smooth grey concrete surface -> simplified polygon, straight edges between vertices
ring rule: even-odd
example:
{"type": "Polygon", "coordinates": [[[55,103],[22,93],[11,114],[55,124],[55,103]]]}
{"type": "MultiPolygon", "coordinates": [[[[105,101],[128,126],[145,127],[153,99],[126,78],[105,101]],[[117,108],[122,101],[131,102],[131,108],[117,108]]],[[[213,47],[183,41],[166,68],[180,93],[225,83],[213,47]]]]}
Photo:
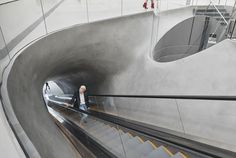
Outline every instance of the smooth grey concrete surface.
{"type": "Polygon", "coordinates": [[[0,29],[0,60],[4,58],[6,55],[7,57],[8,52],[6,48],[5,40],[1,30],[1,27],[0,29]]]}
{"type": "MultiPolygon", "coordinates": [[[[88,12],[92,12],[87,17],[86,8],[86,0],[77,1],[79,0],[67,0],[62,3],[58,0],[48,1],[42,1],[43,6],[43,10],[40,9],[41,5],[39,0],[34,1],[28,0],[15,1],[17,2],[7,4],[0,7],[0,16],[1,26],[3,29],[0,36],[3,37],[2,32],[5,38],[6,46],[2,38],[0,40],[0,49],[3,51],[0,51],[0,71],[2,75],[2,73],[9,62],[7,54],[9,51],[9,57],[13,58],[15,54],[30,42],[37,38],[42,36],[46,34],[45,25],[48,32],[50,32],[70,26],[86,22],[89,18],[90,21],[100,19],[107,18],[107,14],[112,14],[114,17],[114,11],[120,10],[121,14],[117,14],[116,16],[131,14],[145,11],[142,7],[143,2],[141,1],[138,2],[134,0],[117,1],[111,5],[110,1],[99,1],[98,6],[95,6],[92,1],[89,1],[89,5],[94,6],[88,8],[88,12]],[[46,19],[45,23],[42,21],[43,11],[46,19]],[[57,8],[53,12],[51,12],[52,8],[57,8]],[[122,4],[122,8],[118,6],[122,4]],[[119,8],[114,8],[115,5],[119,8]],[[101,17],[97,16],[98,13],[101,17]],[[39,24],[40,20],[42,22],[39,24]],[[51,14],[47,14],[50,12],[51,14]],[[37,26],[35,25],[40,24],[37,26]]],[[[19,123],[15,117],[11,118],[11,122],[14,122],[14,126],[17,126],[17,130],[20,134],[20,139],[29,144],[26,148],[32,153],[30,156],[36,157],[37,153],[29,142],[30,140],[26,138],[27,136],[20,127],[19,123]]],[[[68,93],[72,91],[71,85],[65,82],[65,79],[60,85],[60,80],[56,83],[63,87],[64,91],[68,93]]],[[[1,145],[5,145],[6,148],[8,143],[9,143],[9,149],[14,153],[14,149],[12,148],[10,149],[12,142],[8,139],[5,139],[4,143],[0,144],[1,145]],[[9,142],[5,141],[9,140],[9,142]]],[[[2,136],[7,138],[8,136],[3,134],[8,132],[8,130],[3,130],[6,128],[1,127],[2,136]]],[[[3,156],[7,157],[6,152],[3,156]]],[[[15,115],[14,114],[13,110],[11,115],[15,115]]],[[[3,77],[0,77],[1,82],[3,77]]],[[[11,111],[11,108],[6,110],[11,111]]],[[[160,11],[159,7],[157,11],[160,11]]]]}
{"type": "MultiPolygon", "coordinates": [[[[137,71],[142,73],[132,73],[132,69],[125,75],[131,78],[124,83],[123,80],[125,79],[120,76],[117,77],[119,85],[114,91],[118,94],[151,94],[161,94],[210,95],[235,95],[235,87],[234,76],[235,52],[236,44],[232,41],[226,40],[195,55],[173,62],[163,64],[157,63],[155,64],[150,60],[144,64],[138,63],[144,66],[145,72],[140,67],[137,71]]],[[[187,101],[177,100],[155,99],[149,100],[115,99],[109,98],[101,104],[106,111],[113,113],[117,115],[144,122],[185,133],[188,138],[203,142],[230,150],[236,151],[236,147],[234,136],[235,130],[234,126],[235,122],[234,102],[206,101],[187,101]],[[111,104],[111,108],[106,106],[111,104]]]]}
{"type": "MultiPolygon", "coordinates": [[[[138,3],[132,0],[126,0],[122,4],[123,0],[113,1],[113,2],[105,0],[94,1],[86,0],[53,0],[49,1],[45,0],[22,0],[12,3],[8,3],[4,5],[0,5],[0,19],[1,23],[0,26],[2,30],[7,43],[8,51],[11,57],[24,46],[30,42],[44,35],[48,32],[52,32],[70,26],[83,23],[105,19],[113,17],[118,17],[124,15],[141,12],[145,12],[145,10],[142,6],[142,1],[138,2],[138,3]]],[[[0,53],[5,55],[5,52],[0,46],[0,53]]]]}
{"type": "Polygon", "coordinates": [[[5,116],[2,106],[1,102],[0,104],[0,128],[1,126],[0,135],[0,140],[4,143],[0,143],[0,155],[3,156],[7,158],[24,158],[25,156],[25,155],[20,147],[20,146],[17,140],[8,123],[8,122],[4,116],[5,116]]]}
{"type": "MultiPolygon", "coordinates": [[[[17,57],[11,69],[7,83],[9,97],[11,104],[20,124],[25,131],[27,135],[39,152],[42,157],[74,157],[74,153],[63,139],[53,123],[50,119],[42,99],[42,88],[43,84],[46,79],[62,79],[63,77],[73,84],[75,85],[76,82],[85,80],[89,82],[89,85],[94,85],[93,88],[98,89],[96,87],[106,80],[106,75],[108,74],[112,75],[120,71],[130,64],[128,60],[131,58],[131,52],[135,53],[140,48],[134,49],[135,46],[139,45],[144,41],[148,41],[145,43],[150,43],[148,36],[145,37],[141,40],[137,38],[142,29],[147,28],[147,22],[152,23],[152,13],[147,14],[94,23],[90,25],[85,25],[79,26],[63,31],[58,32],[36,42],[35,45],[30,46],[24,50],[24,52],[17,57]],[[125,48],[124,44],[124,40],[129,42],[125,48]],[[126,61],[126,64],[119,63],[119,60],[126,61]],[[107,34],[108,29],[113,33],[107,34]],[[146,23],[139,23],[144,19],[146,23]],[[120,26],[124,26],[122,30],[119,30],[120,26]],[[127,32],[129,32],[129,36],[125,36],[127,32]],[[121,56],[120,53],[125,54],[125,56],[121,56]],[[35,65],[29,67],[33,62],[35,65]],[[140,27],[135,28],[138,24],[140,27]],[[105,54],[108,58],[104,58],[105,54]],[[59,41],[57,36],[60,36],[59,41]],[[82,35],[84,38],[80,39],[82,35]],[[101,26],[106,26],[105,28],[101,26]]],[[[147,31],[141,34],[146,35],[147,31]]]]}
{"type": "MultiPolygon", "coordinates": [[[[39,40],[22,51],[12,62],[12,64],[4,74],[5,78],[2,89],[5,101],[8,97],[10,102],[5,106],[12,106],[19,123],[42,157],[75,157],[75,154],[50,119],[43,101],[42,94],[42,88],[45,81],[50,80],[60,81],[61,84],[71,85],[71,90],[77,87],[81,84],[87,84],[90,93],[106,94],[138,94],[142,95],[149,94],[173,94],[232,95],[236,94],[236,83],[235,76],[236,56],[235,51],[236,47],[236,43],[226,40],[214,46],[199,53],[177,61],[165,63],[159,63],[153,60],[151,56],[152,48],[153,30],[152,26],[157,26],[152,22],[158,22],[158,19],[153,20],[154,17],[152,13],[141,14],[76,26],[65,30],[59,31],[39,40]]],[[[198,103],[194,101],[190,102],[170,100],[147,100],[137,101],[119,99],[115,100],[105,100],[109,103],[113,102],[114,108],[109,108],[110,104],[106,104],[105,109],[113,109],[118,115],[129,118],[163,127],[199,137],[205,140],[210,140],[207,143],[228,149],[235,150],[236,143],[234,135],[236,115],[233,111],[234,107],[224,102],[208,104],[198,103]]],[[[191,14],[186,15],[184,9],[183,16],[172,22],[166,21],[167,28],[171,28],[180,22],[192,16],[191,14]]],[[[174,17],[182,14],[181,10],[176,10],[176,15],[173,11],[165,15],[174,17]]],[[[161,37],[167,29],[157,35],[161,37]]],[[[164,22],[160,26],[165,26],[164,22]]]]}
{"type": "Polygon", "coordinates": [[[220,36],[225,34],[225,29],[223,29],[227,26],[223,26],[213,18],[208,18],[205,16],[196,16],[187,19],[175,26],[171,29],[159,40],[154,49],[152,54],[153,54],[154,61],[155,60],[159,62],[167,62],[177,60],[199,52],[204,49],[207,48],[207,45],[209,34],[216,34],[217,38],[217,42],[219,42],[223,39],[219,39],[220,36]]]}
{"type": "MultiPolygon", "coordinates": [[[[19,120],[17,115],[15,115],[14,107],[10,106],[11,104],[9,98],[6,96],[5,89],[7,83],[3,83],[4,85],[2,86],[1,93],[3,96],[3,102],[6,109],[9,120],[12,124],[14,129],[16,132],[17,136],[20,140],[24,147],[30,157],[40,158],[41,157],[74,157],[79,158],[81,157],[70,142],[66,139],[64,135],[60,132],[59,128],[55,125],[48,113],[47,109],[43,102],[42,93],[42,88],[38,95],[42,94],[38,99],[40,100],[41,104],[35,104],[35,102],[29,107],[27,111],[22,118],[27,119],[23,125],[20,118],[19,120]],[[35,105],[41,105],[42,107],[35,108],[35,105]],[[25,125],[28,124],[28,128],[29,129],[25,130],[25,125]]],[[[17,105],[21,107],[18,109],[22,112],[24,105],[17,105]]],[[[9,73],[9,69],[6,69],[5,73],[9,73]]],[[[13,63],[11,63],[8,68],[12,66],[13,63]]],[[[21,91],[24,92],[26,91],[21,91]]]]}
{"type": "MultiPolygon", "coordinates": [[[[48,32],[52,32],[72,25],[90,22],[113,17],[117,17],[131,14],[145,12],[153,9],[150,8],[146,11],[142,6],[144,1],[128,0],[99,0],[95,1],[89,0],[68,0],[64,1],[56,0],[46,1],[48,0],[42,0],[42,7],[40,0],[20,0],[22,1],[17,1],[0,6],[0,17],[1,25],[6,41],[9,51],[11,57],[23,46],[35,39],[46,34],[48,32]],[[46,21],[42,21],[44,16],[45,20],[46,21]]],[[[155,2],[155,7],[154,12],[159,13],[167,10],[180,8],[184,11],[184,7],[192,5],[208,5],[211,1],[198,1],[186,2],[186,0],[167,0],[159,0],[155,2]]],[[[229,5],[233,6],[232,2],[230,2],[234,0],[228,0],[227,3],[223,1],[219,1],[221,5],[229,5]]],[[[213,3],[218,4],[218,1],[213,3]]]]}
{"type": "Polygon", "coordinates": [[[161,62],[169,61],[173,61],[182,57],[186,57],[187,56],[198,52],[198,50],[203,34],[202,34],[205,22],[205,17],[203,16],[201,17],[192,17],[188,19],[185,20],[174,27],[165,34],[158,42],[155,47],[153,54],[155,60],[161,62]]]}

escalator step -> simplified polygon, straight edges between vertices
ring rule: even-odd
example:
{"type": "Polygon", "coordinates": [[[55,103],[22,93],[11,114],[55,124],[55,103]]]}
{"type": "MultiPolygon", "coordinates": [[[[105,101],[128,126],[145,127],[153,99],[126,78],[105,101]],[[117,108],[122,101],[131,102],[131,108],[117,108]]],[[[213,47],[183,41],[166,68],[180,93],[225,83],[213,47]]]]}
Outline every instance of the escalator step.
{"type": "Polygon", "coordinates": [[[107,134],[109,135],[104,135],[100,137],[104,142],[111,142],[120,136],[124,135],[126,133],[120,133],[118,130],[112,133],[107,134]]]}
{"type": "Polygon", "coordinates": [[[86,121],[90,123],[94,123],[98,121],[95,120],[90,118],[86,118],[86,121]]]}
{"type": "Polygon", "coordinates": [[[83,121],[82,125],[86,128],[92,127],[96,125],[98,123],[95,121],[91,121],[86,119],[86,120],[83,121]]]}
{"type": "Polygon", "coordinates": [[[101,137],[105,135],[107,135],[111,133],[113,133],[117,131],[117,129],[113,127],[109,127],[108,129],[104,131],[100,131],[98,134],[98,132],[95,134],[97,138],[101,137]]]}
{"type": "Polygon", "coordinates": [[[109,141],[107,141],[108,146],[112,148],[116,147],[117,144],[121,144],[121,141],[124,142],[129,140],[133,138],[134,137],[131,137],[127,134],[123,135],[122,134],[120,138],[120,133],[118,136],[117,134],[117,138],[116,136],[113,140],[109,141]],[[122,136],[122,140],[121,138],[122,136]]]}
{"type": "Polygon", "coordinates": [[[111,147],[113,147],[112,149],[116,152],[120,154],[123,154],[124,153],[123,149],[125,149],[125,151],[128,151],[133,149],[137,147],[139,147],[137,146],[143,143],[140,141],[138,136],[135,137],[127,140],[122,140],[122,143],[121,141],[117,144],[113,144],[115,145],[111,147]]]}
{"type": "Polygon", "coordinates": [[[96,129],[102,128],[106,125],[105,124],[98,122],[93,126],[91,128],[91,126],[87,128],[87,127],[84,128],[88,131],[98,130],[96,129]]]}
{"type": "Polygon", "coordinates": [[[171,158],[172,154],[168,153],[165,148],[166,147],[161,146],[159,147],[153,151],[149,154],[148,154],[144,157],[149,158],[171,158]]]}
{"type": "Polygon", "coordinates": [[[108,141],[109,142],[110,142],[118,137],[119,137],[119,135],[118,131],[114,132],[113,132],[106,135],[100,136],[97,138],[100,139],[103,143],[104,141],[104,143],[108,141]]]}
{"type": "Polygon", "coordinates": [[[104,126],[102,126],[102,127],[92,131],[89,131],[89,133],[95,136],[97,136],[105,132],[106,132],[111,129],[111,127],[106,125],[104,126]]]}
{"type": "Polygon", "coordinates": [[[96,132],[97,130],[98,132],[102,130],[106,130],[106,125],[101,125],[96,127],[95,127],[88,130],[86,131],[91,134],[92,134],[96,132]]]}
{"type": "Polygon", "coordinates": [[[89,117],[87,117],[86,120],[91,123],[92,123],[101,122],[99,121],[98,121],[89,117]]]}
{"type": "Polygon", "coordinates": [[[185,155],[179,152],[177,153],[170,158],[187,158],[185,155]]]}
{"type": "Polygon", "coordinates": [[[105,123],[104,125],[100,125],[95,127],[88,130],[86,129],[87,132],[91,134],[92,134],[96,131],[104,130],[106,127],[105,123]]]}
{"type": "Polygon", "coordinates": [[[138,145],[143,143],[140,141],[140,137],[136,136],[132,138],[127,141],[126,140],[122,140],[125,148],[127,148],[131,149],[132,147],[132,149],[136,147],[138,145]]]}
{"type": "Polygon", "coordinates": [[[140,157],[141,158],[146,156],[144,155],[146,155],[154,150],[153,146],[147,141],[145,142],[141,144],[140,144],[132,150],[128,150],[124,149],[126,150],[126,154],[127,158],[136,158],[140,157]]]}
{"type": "Polygon", "coordinates": [[[95,122],[90,123],[88,122],[86,123],[86,127],[87,129],[92,128],[98,125],[105,124],[97,121],[95,122]]]}
{"type": "Polygon", "coordinates": [[[91,128],[99,124],[101,124],[101,122],[95,121],[93,122],[89,122],[85,123],[85,125],[87,129],[90,128],[91,128]]]}
{"type": "Polygon", "coordinates": [[[89,122],[85,123],[84,121],[83,126],[84,124],[84,128],[88,129],[95,126],[99,124],[100,123],[92,122],[93,123],[89,122]]]}
{"type": "Polygon", "coordinates": [[[118,145],[116,144],[121,144],[122,142],[120,141],[125,141],[123,140],[127,141],[132,138],[127,134],[123,134],[117,133],[115,135],[111,135],[107,138],[105,140],[105,137],[104,137],[100,140],[105,143],[104,144],[110,148],[114,148],[114,147],[118,145]]]}

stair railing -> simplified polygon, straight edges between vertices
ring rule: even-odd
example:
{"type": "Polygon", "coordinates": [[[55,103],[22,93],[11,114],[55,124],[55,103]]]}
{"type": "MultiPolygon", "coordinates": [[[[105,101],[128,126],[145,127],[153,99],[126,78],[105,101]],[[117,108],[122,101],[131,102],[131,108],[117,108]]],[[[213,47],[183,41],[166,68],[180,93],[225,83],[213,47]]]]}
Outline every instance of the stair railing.
{"type": "Polygon", "coordinates": [[[210,3],[216,10],[222,18],[227,25],[228,25],[228,22],[219,10],[216,6],[211,0],[210,3]]]}

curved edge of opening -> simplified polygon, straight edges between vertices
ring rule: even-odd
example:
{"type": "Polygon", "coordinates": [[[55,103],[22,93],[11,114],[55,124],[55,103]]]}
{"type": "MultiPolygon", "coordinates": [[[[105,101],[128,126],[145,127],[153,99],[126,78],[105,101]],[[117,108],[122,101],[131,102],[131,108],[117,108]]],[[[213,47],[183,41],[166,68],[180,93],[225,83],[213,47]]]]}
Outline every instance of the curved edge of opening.
{"type": "Polygon", "coordinates": [[[217,36],[220,36],[223,30],[224,26],[219,25],[217,19],[206,16],[195,16],[187,19],[179,23],[170,29],[158,42],[155,46],[152,53],[152,59],[157,62],[162,63],[176,61],[183,58],[193,55],[200,52],[205,49],[206,49],[210,46],[208,42],[210,39],[209,35],[212,32],[216,33],[217,36]]]}

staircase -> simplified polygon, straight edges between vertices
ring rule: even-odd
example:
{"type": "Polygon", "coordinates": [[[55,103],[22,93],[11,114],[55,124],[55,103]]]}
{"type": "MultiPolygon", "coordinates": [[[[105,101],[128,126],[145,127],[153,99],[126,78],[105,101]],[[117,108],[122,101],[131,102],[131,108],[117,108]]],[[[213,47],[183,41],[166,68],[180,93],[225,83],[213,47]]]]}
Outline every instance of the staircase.
{"type": "Polygon", "coordinates": [[[208,16],[215,19],[220,22],[221,25],[227,25],[224,20],[219,13],[220,12],[222,14],[226,21],[228,21],[230,18],[230,13],[228,13],[226,9],[225,10],[224,6],[217,6],[217,8],[219,11],[219,12],[212,6],[207,7],[205,6],[203,7],[197,7],[197,8],[193,10],[193,13],[196,15],[203,15],[208,16]]]}

